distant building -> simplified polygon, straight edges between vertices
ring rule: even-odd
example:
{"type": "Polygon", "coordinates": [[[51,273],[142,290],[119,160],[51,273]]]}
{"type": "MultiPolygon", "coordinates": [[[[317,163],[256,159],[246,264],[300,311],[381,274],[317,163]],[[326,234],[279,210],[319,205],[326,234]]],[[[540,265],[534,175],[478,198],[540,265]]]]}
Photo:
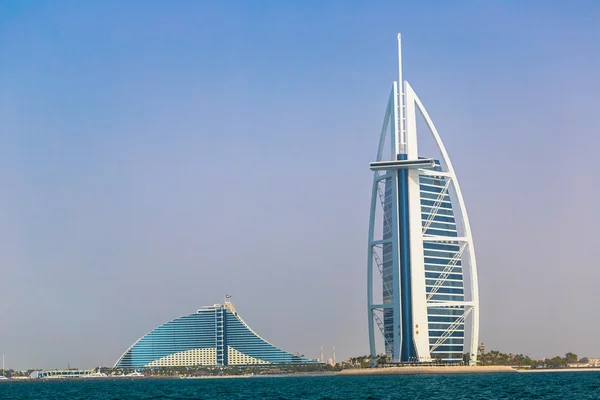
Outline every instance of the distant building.
{"type": "Polygon", "coordinates": [[[80,378],[91,378],[106,377],[107,375],[98,371],[94,369],[83,370],[73,369],[69,369],[65,370],[40,370],[31,372],[28,378],[33,379],[37,379],[52,378],[57,379],[80,378]]]}
{"type": "Polygon", "coordinates": [[[587,358],[588,362],[584,362],[570,363],[567,364],[567,367],[572,368],[583,368],[596,367],[600,367],[600,358],[587,358]]]}
{"type": "Polygon", "coordinates": [[[230,301],[201,308],[195,313],[175,319],[156,328],[145,335],[128,348],[115,364],[114,368],[140,368],[182,366],[224,366],[247,365],[290,364],[317,363],[316,361],[288,353],[274,346],[255,333],[240,317],[230,301]]]}

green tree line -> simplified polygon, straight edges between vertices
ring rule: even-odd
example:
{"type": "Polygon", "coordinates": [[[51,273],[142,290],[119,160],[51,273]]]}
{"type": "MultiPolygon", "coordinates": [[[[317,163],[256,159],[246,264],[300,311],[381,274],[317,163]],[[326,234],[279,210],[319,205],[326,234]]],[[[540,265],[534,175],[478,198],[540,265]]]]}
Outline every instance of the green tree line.
{"type": "Polygon", "coordinates": [[[558,356],[536,360],[522,354],[503,353],[493,350],[478,356],[478,365],[497,365],[516,366],[532,368],[562,368],[567,367],[568,364],[579,363],[587,364],[590,360],[586,357],[580,358],[574,353],[570,352],[566,353],[564,357],[558,356]]]}

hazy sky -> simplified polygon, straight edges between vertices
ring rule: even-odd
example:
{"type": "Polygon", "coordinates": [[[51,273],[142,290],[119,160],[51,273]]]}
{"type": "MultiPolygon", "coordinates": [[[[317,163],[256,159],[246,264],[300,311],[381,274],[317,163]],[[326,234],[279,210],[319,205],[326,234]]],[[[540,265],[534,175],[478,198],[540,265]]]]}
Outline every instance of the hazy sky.
{"type": "Polygon", "coordinates": [[[396,77],[396,32],[403,33],[404,72],[437,125],[456,169],[470,215],[479,267],[481,302],[481,339],[489,348],[541,357],[571,352],[600,358],[600,266],[595,255],[600,220],[597,155],[600,142],[600,4],[596,1],[430,2],[272,1],[239,2],[165,1],[1,1],[0,10],[0,347],[9,368],[52,368],[112,365],[130,344],[155,326],[231,295],[235,306],[249,325],[277,346],[313,357],[335,345],[338,359],[368,353],[366,298],[366,246],[371,179],[368,162],[373,160],[391,83],[396,77]]]}

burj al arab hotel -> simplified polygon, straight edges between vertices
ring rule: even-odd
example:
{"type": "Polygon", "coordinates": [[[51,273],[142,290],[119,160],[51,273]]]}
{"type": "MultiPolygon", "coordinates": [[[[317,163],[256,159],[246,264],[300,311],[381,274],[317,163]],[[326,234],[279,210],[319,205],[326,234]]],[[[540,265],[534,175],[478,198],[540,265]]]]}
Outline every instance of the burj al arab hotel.
{"type": "Polygon", "coordinates": [[[461,363],[466,352],[470,355],[470,365],[476,364],[479,324],[479,303],[476,259],[468,216],[456,173],[436,127],[421,101],[409,83],[402,80],[401,41],[398,34],[398,81],[394,82],[388,101],[380,137],[376,160],[370,163],[370,168],[374,173],[369,225],[367,291],[369,340],[372,359],[383,353],[395,363],[441,361],[447,363],[461,363]],[[431,144],[426,154],[420,151],[426,141],[431,144]]]}

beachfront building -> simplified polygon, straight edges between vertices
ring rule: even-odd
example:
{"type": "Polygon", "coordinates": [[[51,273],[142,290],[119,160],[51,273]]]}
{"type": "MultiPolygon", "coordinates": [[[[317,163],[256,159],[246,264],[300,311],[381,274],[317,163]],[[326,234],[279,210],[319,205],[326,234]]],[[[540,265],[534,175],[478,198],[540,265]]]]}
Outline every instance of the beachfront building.
{"type": "Polygon", "coordinates": [[[36,370],[31,372],[28,378],[31,379],[62,379],[85,378],[101,378],[108,376],[104,373],[100,372],[100,370],[92,369],[85,370],[73,369],[68,369],[66,370],[36,370]]]}
{"type": "Polygon", "coordinates": [[[477,272],[473,240],[464,201],[453,166],[431,118],[410,84],[402,80],[401,43],[398,34],[399,78],[393,85],[387,105],[377,153],[376,161],[370,163],[370,169],[374,171],[368,241],[368,325],[372,360],[382,352],[394,362],[430,362],[461,363],[464,353],[469,353],[470,363],[475,365],[478,348],[479,310],[477,272]],[[428,153],[422,155],[419,148],[425,139],[429,141],[428,153]],[[417,123],[417,114],[422,117],[421,122],[417,123]]]}
{"type": "Polygon", "coordinates": [[[143,368],[181,366],[226,366],[317,363],[316,361],[286,352],[274,346],[262,338],[245,323],[236,311],[231,302],[227,301],[221,304],[203,307],[195,313],[172,320],[154,329],[135,342],[119,359],[115,364],[114,368],[143,368]]]}

